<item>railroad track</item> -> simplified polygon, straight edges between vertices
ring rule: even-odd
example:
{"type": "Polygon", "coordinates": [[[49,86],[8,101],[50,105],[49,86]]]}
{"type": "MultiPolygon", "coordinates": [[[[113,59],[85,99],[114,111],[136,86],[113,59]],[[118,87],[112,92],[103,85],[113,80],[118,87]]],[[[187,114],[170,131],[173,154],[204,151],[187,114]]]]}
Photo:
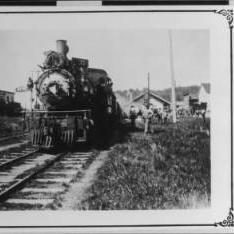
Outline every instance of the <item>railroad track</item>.
{"type": "Polygon", "coordinates": [[[27,158],[31,156],[37,152],[39,151],[34,149],[26,148],[26,150],[25,150],[20,153],[11,153],[4,155],[5,157],[0,158],[0,171],[2,170],[10,167],[22,160],[27,158]]]}
{"type": "Polygon", "coordinates": [[[66,192],[70,183],[72,183],[88,164],[94,156],[94,152],[70,152],[55,154],[42,153],[35,151],[27,156],[23,157],[17,162],[9,163],[0,170],[0,210],[15,210],[32,209],[30,210],[39,209],[52,209],[58,205],[57,202],[58,195],[66,192]]]}
{"type": "Polygon", "coordinates": [[[20,135],[12,136],[2,139],[0,139],[0,160],[1,158],[1,154],[9,150],[12,150],[12,148],[15,152],[16,148],[20,148],[27,147],[27,145],[29,142],[26,135],[28,135],[25,133],[20,135]]]}
{"type": "Polygon", "coordinates": [[[21,160],[22,159],[27,157],[30,156],[37,151],[39,151],[34,147],[25,145],[24,147],[15,147],[9,150],[6,150],[0,151],[0,171],[8,166],[9,166],[21,160]]]}
{"type": "Polygon", "coordinates": [[[0,137],[0,143],[11,140],[16,139],[20,137],[23,137],[27,135],[29,133],[27,132],[22,132],[24,133],[20,132],[18,133],[14,133],[14,135],[8,135],[0,137]]]}

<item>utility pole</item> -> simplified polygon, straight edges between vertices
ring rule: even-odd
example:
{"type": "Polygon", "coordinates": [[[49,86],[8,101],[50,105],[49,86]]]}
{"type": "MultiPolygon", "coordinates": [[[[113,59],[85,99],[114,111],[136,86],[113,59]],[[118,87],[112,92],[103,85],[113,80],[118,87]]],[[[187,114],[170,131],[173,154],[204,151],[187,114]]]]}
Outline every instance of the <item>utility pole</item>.
{"type": "Polygon", "coordinates": [[[148,71],[148,78],[147,76],[148,83],[148,87],[147,92],[148,96],[147,105],[148,109],[150,106],[150,74],[148,71]]]}
{"type": "Polygon", "coordinates": [[[175,86],[174,69],[173,52],[172,35],[172,31],[173,30],[169,29],[169,41],[170,57],[170,61],[171,77],[171,83],[172,89],[171,87],[172,93],[171,92],[172,96],[171,101],[172,103],[172,111],[173,123],[176,123],[176,103],[175,86]]]}
{"type": "Polygon", "coordinates": [[[33,109],[33,108],[32,104],[33,106],[33,89],[34,85],[33,80],[30,76],[27,83],[27,88],[30,92],[30,103],[31,113],[33,109]]]}

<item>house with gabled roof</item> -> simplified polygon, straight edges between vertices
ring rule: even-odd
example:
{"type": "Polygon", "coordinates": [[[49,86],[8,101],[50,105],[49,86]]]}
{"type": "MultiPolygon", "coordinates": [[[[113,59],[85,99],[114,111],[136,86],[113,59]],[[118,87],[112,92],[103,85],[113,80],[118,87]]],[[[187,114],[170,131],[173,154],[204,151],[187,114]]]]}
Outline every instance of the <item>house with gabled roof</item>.
{"type": "Polygon", "coordinates": [[[185,93],[184,96],[184,101],[183,99],[184,104],[184,108],[190,110],[195,107],[195,108],[199,107],[200,108],[206,107],[206,111],[209,112],[210,110],[210,83],[202,83],[200,86],[199,90],[194,93],[185,93]]]}
{"type": "Polygon", "coordinates": [[[206,102],[206,107],[207,111],[210,111],[210,83],[202,83],[200,87],[198,95],[199,103],[202,104],[202,103],[205,104],[206,102]]]}
{"type": "Polygon", "coordinates": [[[14,92],[7,91],[3,90],[0,90],[0,99],[4,101],[6,103],[14,102],[14,92]]]}
{"type": "MultiPolygon", "coordinates": [[[[151,105],[155,108],[163,110],[163,109],[170,108],[171,103],[157,94],[153,93],[151,90],[149,93],[149,101],[151,105]]],[[[145,108],[146,104],[147,106],[148,98],[148,92],[146,91],[136,97],[131,101],[130,105],[136,106],[140,108],[145,108]]]]}

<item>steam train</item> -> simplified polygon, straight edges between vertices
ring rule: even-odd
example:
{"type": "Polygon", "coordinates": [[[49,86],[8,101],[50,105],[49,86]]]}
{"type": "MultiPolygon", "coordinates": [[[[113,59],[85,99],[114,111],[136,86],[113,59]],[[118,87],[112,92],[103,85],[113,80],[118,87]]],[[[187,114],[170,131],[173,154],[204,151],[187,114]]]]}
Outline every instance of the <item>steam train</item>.
{"type": "Polygon", "coordinates": [[[69,50],[66,40],[57,40],[57,51],[49,51],[45,52],[45,59],[43,65],[40,67],[41,72],[34,82],[30,77],[27,84],[28,89],[35,93],[36,97],[33,106],[32,111],[28,112],[25,116],[28,128],[30,133],[31,143],[35,146],[48,149],[61,146],[71,146],[76,145],[82,142],[89,143],[94,143],[101,146],[108,142],[113,132],[117,127],[121,119],[122,112],[112,89],[113,84],[106,71],[101,69],[89,68],[88,60],[79,58],[68,59],[67,54],[69,50]]]}

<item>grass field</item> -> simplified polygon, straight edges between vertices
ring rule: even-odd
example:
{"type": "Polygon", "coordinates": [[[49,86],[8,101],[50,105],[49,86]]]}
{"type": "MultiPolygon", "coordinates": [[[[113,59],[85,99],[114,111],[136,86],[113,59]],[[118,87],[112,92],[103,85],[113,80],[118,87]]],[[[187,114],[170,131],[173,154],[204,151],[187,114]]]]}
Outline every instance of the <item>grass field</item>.
{"type": "Polygon", "coordinates": [[[210,203],[210,137],[204,132],[200,131],[203,126],[202,120],[190,120],[166,126],[156,127],[155,133],[145,137],[142,132],[131,133],[127,138],[125,143],[119,144],[109,153],[109,156],[103,167],[98,172],[97,177],[79,208],[83,209],[102,210],[141,209],[178,209],[201,208],[209,207],[210,203]]]}

